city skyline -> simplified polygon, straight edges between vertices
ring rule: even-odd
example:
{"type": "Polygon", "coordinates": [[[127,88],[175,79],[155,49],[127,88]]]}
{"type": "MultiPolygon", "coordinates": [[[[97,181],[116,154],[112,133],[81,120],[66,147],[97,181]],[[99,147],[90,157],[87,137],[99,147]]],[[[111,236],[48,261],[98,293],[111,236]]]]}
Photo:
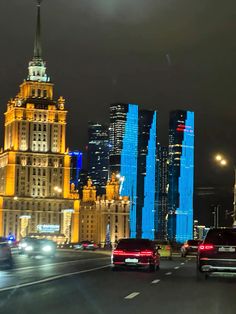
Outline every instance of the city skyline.
{"type": "MultiPolygon", "coordinates": [[[[230,26],[232,6],[230,2],[223,12],[219,1],[213,2],[216,13],[211,19],[212,25],[208,23],[207,15],[210,11],[211,0],[195,7],[182,0],[176,8],[176,1],[170,1],[165,5],[156,4],[152,1],[138,1],[139,7],[143,9],[146,18],[139,20],[139,32],[135,38],[131,37],[135,28],[138,8],[132,8],[130,0],[123,4],[113,0],[110,7],[100,6],[93,1],[89,3],[72,1],[67,5],[57,1],[58,10],[55,10],[55,1],[43,2],[43,28],[42,32],[44,52],[50,75],[56,83],[59,90],[65,95],[70,112],[69,119],[69,133],[74,134],[78,122],[80,126],[80,136],[75,138],[68,136],[68,144],[71,150],[76,149],[81,150],[86,144],[87,120],[98,120],[102,123],[108,120],[108,104],[118,101],[145,104],[145,108],[159,110],[159,140],[162,145],[166,145],[168,138],[167,134],[168,112],[173,109],[189,109],[196,112],[196,186],[223,187],[228,191],[229,198],[233,180],[230,167],[223,170],[215,167],[210,155],[217,150],[223,151],[230,157],[235,156],[235,148],[229,144],[236,130],[233,124],[233,115],[227,114],[233,111],[235,95],[232,84],[235,61],[231,49],[231,34],[235,30],[230,26]],[[115,17],[117,13],[123,17],[122,21],[129,31],[126,35],[123,28],[115,17]],[[216,39],[215,34],[222,34],[225,46],[216,39]],[[185,12],[185,7],[188,12],[188,17],[184,23],[181,18],[185,12]],[[218,26],[217,12],[221,13],[222,23],[218,26]],[[198,29],[191,19],[193,14],[198,22],[198,29]],[[210,170],[203,176],[201,169],[206,168],[210,170]],[[172,17],[164,22],[161,15],[172,17]],[[72,30],[76,30],[77,36],[71,36],[72,30]],[[171,8],[177,9],[171,16],[171,8]],[[188,31],[183,27],[189,24],[188,31]],[[76,48],[67,50],[67,46],[76,48]],[[141,28],[144,32],[144,36],[141,35],[141,28]],[[162,27],[157,28],[159,22],[162,27]],[[118,37],[120,41],[113,40],[118,37]],[[226,128],[226,123],[231,126],[226,128]],[[65,9],[67,13],[62,15],[65,9]],[[64,23],[59,22],[63,18],[64,23]],[[219,59],[225,62],[219,63],[219,59]],[[151,105],[157,102],[157,106],[151,105]]],[[[3,40],[0,56],[4,62],[0,76],[2,89],[0,95],[3,103],[15,95],[16,87],[25,75],[27,63],[31,56],[33,33],[31,26],[34,18],[34,1],[3,1],[0,5],[1,11],[5,13],[1,22],[9,27],[4,27],[3,40]],[[5,19],[9,11],[16,23],[10,24],[5,19]],[[15,24],[19,24],[16,31],[15,24]]],[[[199,207],[207,203],[198,202],[197,208],[203,219],[203,211],[199,207]]],[[[0,109],[1,125],[4,109],[4,105],[0,109]]],[[[224,206],[228,209],[231,200],[226,200],[224,206]]]]}

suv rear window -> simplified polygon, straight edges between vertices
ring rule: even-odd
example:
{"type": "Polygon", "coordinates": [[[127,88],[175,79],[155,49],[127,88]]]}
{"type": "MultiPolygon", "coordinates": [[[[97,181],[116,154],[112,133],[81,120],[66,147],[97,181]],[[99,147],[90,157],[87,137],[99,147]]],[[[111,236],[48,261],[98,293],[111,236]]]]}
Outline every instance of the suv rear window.
{"type": "Polygon", "coordinates": [[[152,241],[148,240],[136,239],[125,239],[127,240],[123,240],[119,241],[117,248],[120,249],[137,249],[152,248],[153,245],[152,241]]]}
{"type": "Polygon", "coordinates": [[[236,245],[236,229],[212,229],[214,230],[209,230],[209,231],[204,242],[207,243],[209,243],[217,245],[236,245]]]}

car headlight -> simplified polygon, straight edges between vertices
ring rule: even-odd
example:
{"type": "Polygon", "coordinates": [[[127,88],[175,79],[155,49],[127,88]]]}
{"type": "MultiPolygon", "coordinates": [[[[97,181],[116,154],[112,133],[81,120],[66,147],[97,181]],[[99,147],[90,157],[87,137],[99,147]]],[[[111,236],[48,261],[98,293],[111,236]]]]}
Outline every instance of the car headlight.
{"type": "Polygon", "coordinates": [[[31,246],[26,246],[25,249],[25,251],[32,251],[33,249],[33,247],[31,246]]]}
{"type": "Polygon", "coordinates": [[[45,252],[50,252],[52,249],[52,247],[48,245],[45,246],[41,249],[45,252]]]}
{"type": "Polygon", "coordinates": [[[23,243],[21,244],[20,245],[21,248],[26,248],[27,247],[27,243],[23,243]]]}

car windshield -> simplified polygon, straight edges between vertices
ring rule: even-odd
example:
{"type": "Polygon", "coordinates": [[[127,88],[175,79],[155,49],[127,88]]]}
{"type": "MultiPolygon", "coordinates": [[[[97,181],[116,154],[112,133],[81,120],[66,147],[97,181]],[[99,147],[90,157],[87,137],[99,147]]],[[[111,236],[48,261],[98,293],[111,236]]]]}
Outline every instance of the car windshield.
{"type": "Polygon", "coordinates": [[[152,246],[152,242],[148,240],[122,240],[118,243],[117,248],[118,249],[125,249],[129,250],[136,249],[142,249],[151,248],[152,246]]]}
{"type": "Polygon", "coordinates": [[[210,243],[216,245],[236,245],[236,229],[217,229],[215,230],[210,230],[207,235],[205,241],[205,243],[210,243]]]}

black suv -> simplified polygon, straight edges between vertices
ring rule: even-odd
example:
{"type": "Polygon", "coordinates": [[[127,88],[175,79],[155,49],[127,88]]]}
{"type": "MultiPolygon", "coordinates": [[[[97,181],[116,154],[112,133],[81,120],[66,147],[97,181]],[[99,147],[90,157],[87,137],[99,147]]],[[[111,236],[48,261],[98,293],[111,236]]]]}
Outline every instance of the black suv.
{"type": "Polygon", "coordinates": [[[230,228],[215,228],[209,230],[205,239],[199,246],[198,250],[197,263],[198,276],[203,273],[207,276],[210,272],[236,272],[236,229],[230,228]]]}

